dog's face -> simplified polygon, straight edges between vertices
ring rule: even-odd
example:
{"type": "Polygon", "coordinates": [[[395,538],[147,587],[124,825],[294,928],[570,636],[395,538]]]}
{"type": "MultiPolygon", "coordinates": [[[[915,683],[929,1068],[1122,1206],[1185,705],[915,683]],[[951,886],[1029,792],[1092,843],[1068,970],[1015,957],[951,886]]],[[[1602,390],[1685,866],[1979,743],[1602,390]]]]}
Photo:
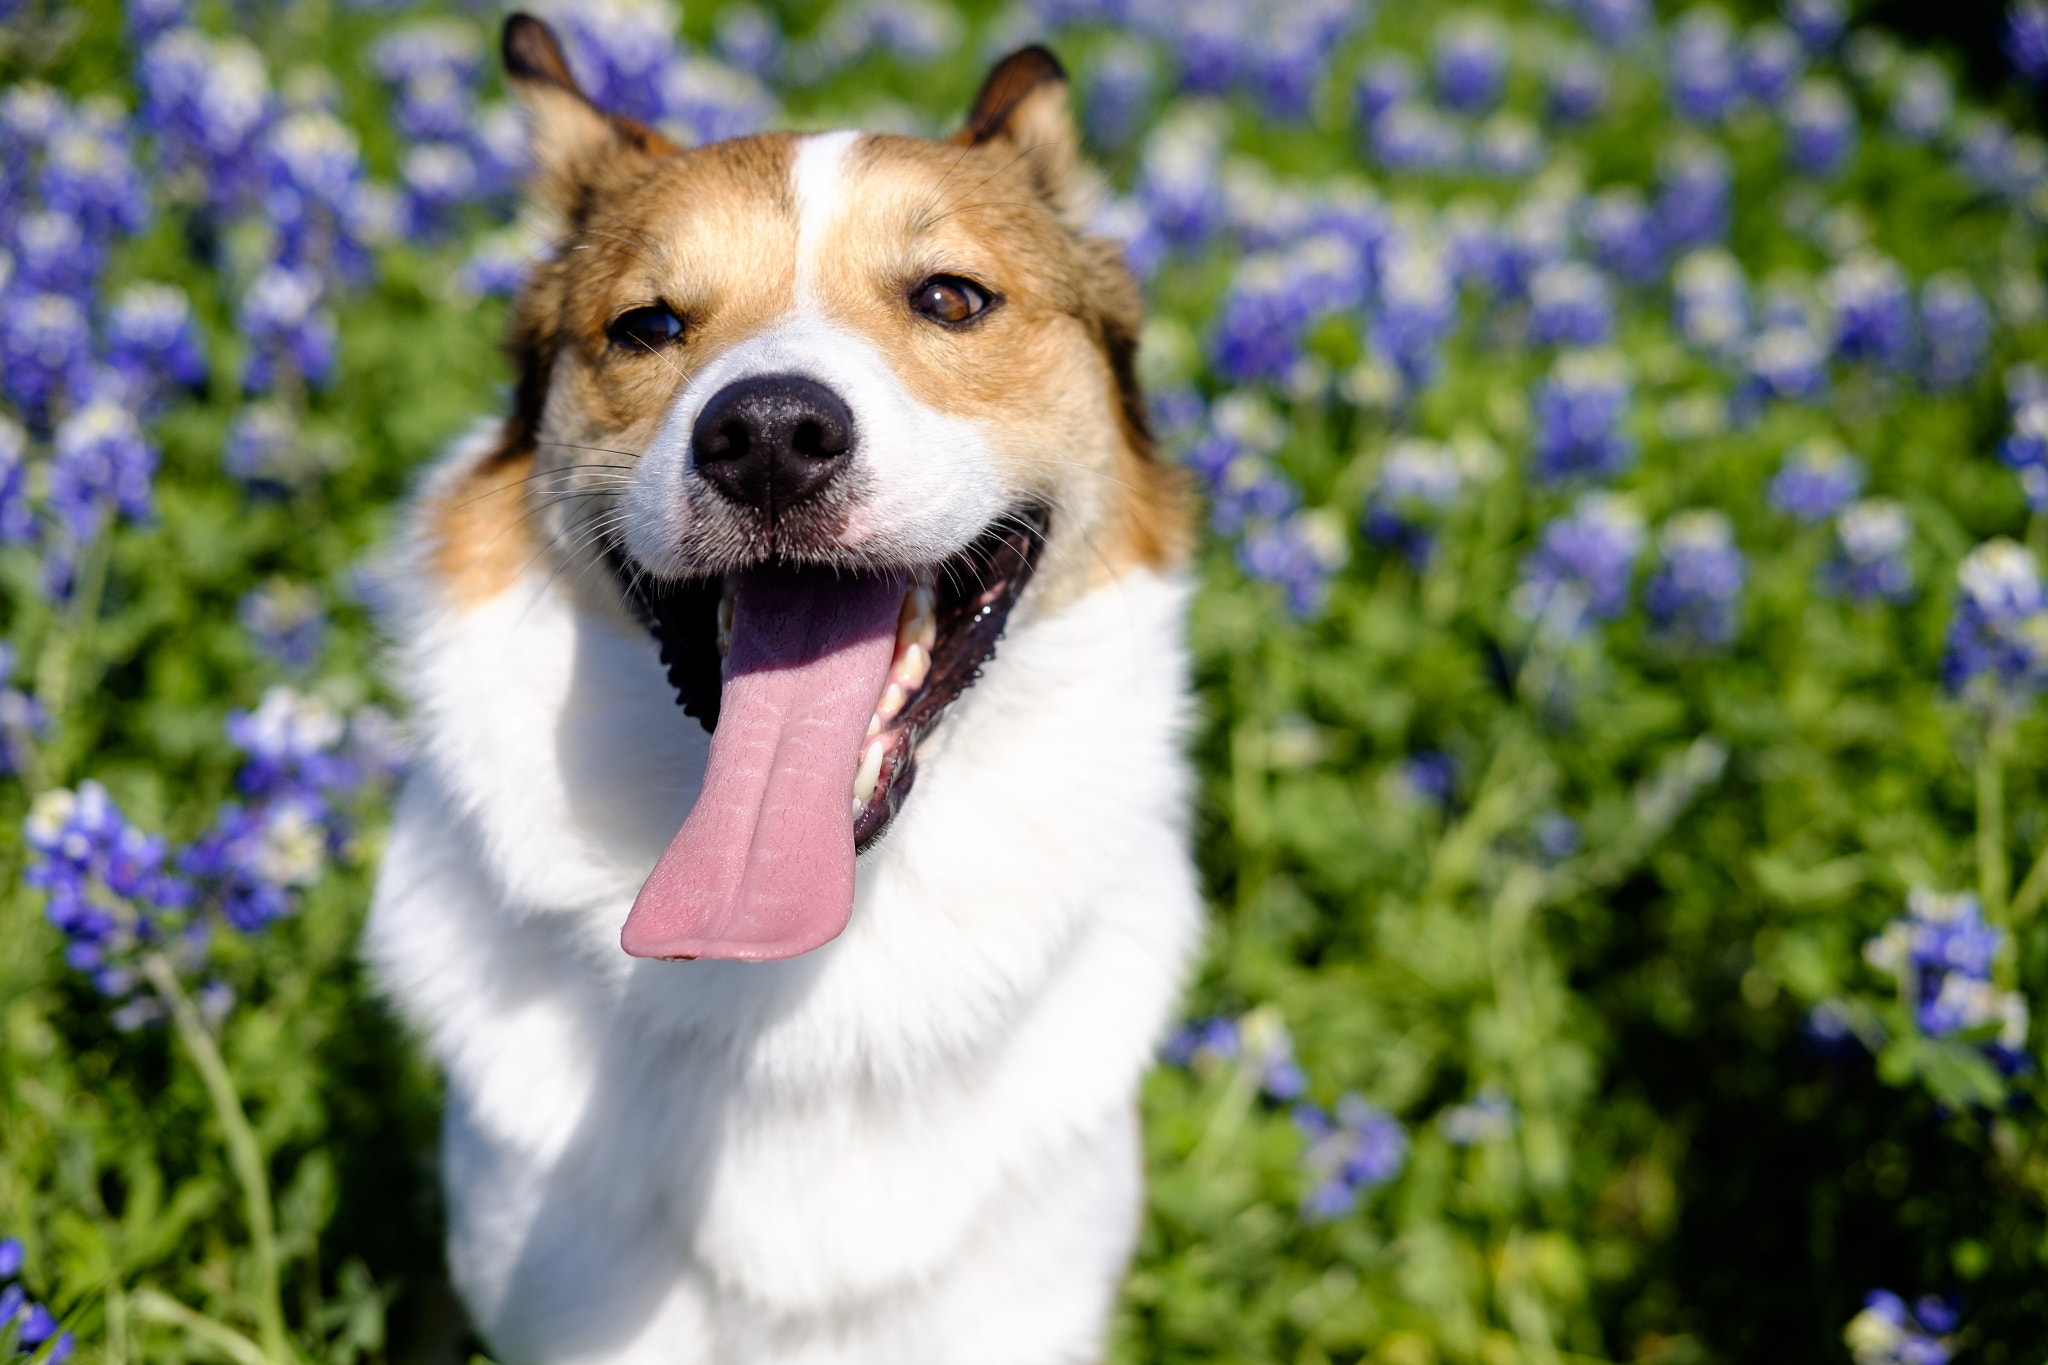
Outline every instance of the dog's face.
{"type": "Polygon", "coordinates": [[[703,796],[636,906],[625,944],[639,955],[777,957],[814,947],[844,927],[855,848],[875,840],[910,792],[918,737],[975,678],[1027,584],[1040,609],[1106,578],[1176,558],[1182,535],[1176,479],[1153,455],[1132,370],[1140,304],[1115,247],[1079,229],[1085,179],[1056,61],[1031,48],[999,65],[952,143],[856,133],[761,136],[680,152],[651,130],[600,113],[582,96],[546,26],[518,16],[506,26],[507,74],[533,119],[536,201],[561,219],[564,233],[521,297],[511,339],[521,378],[500,461],[532,463],[527,507],[569,580],[653,619],[686,705],[715,729],[703,796]]]}

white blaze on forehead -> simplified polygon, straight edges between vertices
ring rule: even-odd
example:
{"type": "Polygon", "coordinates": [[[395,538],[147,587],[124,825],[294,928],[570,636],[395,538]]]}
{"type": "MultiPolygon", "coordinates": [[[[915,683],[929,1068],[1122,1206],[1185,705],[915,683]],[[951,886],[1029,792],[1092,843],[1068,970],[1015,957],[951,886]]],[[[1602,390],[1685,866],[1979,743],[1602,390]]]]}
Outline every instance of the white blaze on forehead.
{"type": "Polygon", "coordinates": [[[818,275],[818,254],[841,200],[846,160],[860,133],[846,130],[808,136],[802,139],[790,173],[798,211],[796,306],[801,311],[815,307],[815,285],[818,275]]]}

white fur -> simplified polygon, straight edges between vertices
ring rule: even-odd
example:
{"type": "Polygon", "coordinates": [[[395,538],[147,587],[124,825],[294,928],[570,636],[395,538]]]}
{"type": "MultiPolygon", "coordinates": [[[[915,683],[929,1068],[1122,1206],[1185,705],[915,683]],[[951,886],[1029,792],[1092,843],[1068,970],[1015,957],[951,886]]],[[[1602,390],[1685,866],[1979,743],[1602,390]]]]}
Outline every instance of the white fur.
{"type": "MultiPolygon", "coordinates": [[[[631,960],[617,938],[637,889],[687,814],[703,776],[707,738],[677,705],[650,637],[597,613],[539,568],[481,605],[444,600],[418,543],[414,595],[397,623],[422,740],[419,761],[399,804],[366,940],[379,980],[422,1031],[448,1078],[444,1158],[454,1282],[503,1365],[582,1362],[749,1365],[1077,1365],[1095,1359],[1140,1213],[1135,1093],[1198,933],[1199,901],[1186,846],[1184,584],[1138,571],[1048,614],[1027,590],[995,659],[925,741],[909,800],[881,842],[860,859],[850,927],[824,948],[778,963],[631,960]]],[[[841,389],[863,430],[862,552],[956,549],[1005,506],[979,431],[915,405],[875,349],[821,321],[799,298],[798,313],[714,360],[679,399],[632,492],[642,560],[659,564],[687,479],[687,434],[702,396],[747,373],[797,368],[841,389]]],[[[846,137],[808,141],[796,168],[806,239],[826,220],[846,137]]],[[[459,449],[427,491],[431,501],[478,456],[459,449]]]]}

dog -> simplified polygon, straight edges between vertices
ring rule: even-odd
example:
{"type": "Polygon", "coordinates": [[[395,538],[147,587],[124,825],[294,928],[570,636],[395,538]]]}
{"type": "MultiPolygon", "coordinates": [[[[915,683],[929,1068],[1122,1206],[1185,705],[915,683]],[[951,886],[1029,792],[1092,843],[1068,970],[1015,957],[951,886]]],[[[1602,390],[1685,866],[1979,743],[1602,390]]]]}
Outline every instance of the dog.
{"type": "Polygon", "coordinates": [[[444,1070],[449,1272],[477,1330],[503,1365],[568,1362],[1049,1365],[1098,1360],[1143,1203],[1137,1092],[1200,935],[1200,897],[1188,849],[1186,517],[1176,468],[1155,454],[1134,369],[1141,300],[1116,246],[1086,230],[1098,178],[1082,161],[1058,61],[1033,47],[999,63],[951,142],[852,132],[753,136],[686,150],[589,102],[545,24],[516,14],[503,29],[504,68],[532,132],[531,203],[561,230],[518,299],[506,342],[517,373],[507,416],[442,459],[413,500],[391,633],[417,722],[418,758],[398,801],[365,938],[371,970],[444,1070]]]}

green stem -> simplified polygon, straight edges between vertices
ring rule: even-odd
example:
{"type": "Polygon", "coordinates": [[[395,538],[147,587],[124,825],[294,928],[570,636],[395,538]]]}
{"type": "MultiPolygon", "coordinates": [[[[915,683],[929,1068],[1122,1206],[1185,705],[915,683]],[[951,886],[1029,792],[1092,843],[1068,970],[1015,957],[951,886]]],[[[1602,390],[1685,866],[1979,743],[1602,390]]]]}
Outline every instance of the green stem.
{"type": "Polygon", "coordinates": [[[213,1347],[238,1365],[272,1365],[262,1348],[237,1331],[197,1312],[157,1290],[145,1288],[135,1291],[133,1303],[137,1316],[145,1320],[178,1327],[213,1347]]]}
{"type": "Polygon", "coordinates": [[[158,952],[143,957],[143,970],[171,1014],[178,1036],[202,1077],[225,1135],[231,1167],[241,1187],[257,1274],[256,1308],[262,1356],[267,1365],[291,1365],[294,1358],[288,1344],[281,1302],[279,1264],[268,1179],[263,1158],[223,1058],[199,1012],[178,981],[170,962],[158,952]]]}
{"type": "Polygon", "coordinates": [[[1976,833],[1979,891],[1986,922],[2001,925],[2006,921],[2009,871],[2004,835],[2003,761],[2005,745],[2004,724],[1995,720],[1987,731],[1976,765],[1977,828],[1976,833]]]}
{"type": "MultiPolygon", "coordinates": [[[[80,656],[88,652],[90,639],[103,600],[109,569],[111,535],[104,531],[84,547],[79,569],[79,576],[66,618],[54,624],[38,658],[35,686],[37,698],[52,721],[61,728],[67,716],[80,656]]],[[[67,766],[60,744],[45,744],[35,751],[33,782],[40,789],[63,784],[65,773],[52,769],[67,766]]]]}
{"type": "Polygon", "coordinates": [[[2008,919],[2015,928],[2021,927],[2040,907],[2044,899],[2048,897],[2048,848],[2044,848],[2023,880],[2008,909],[2008,919]]]}

